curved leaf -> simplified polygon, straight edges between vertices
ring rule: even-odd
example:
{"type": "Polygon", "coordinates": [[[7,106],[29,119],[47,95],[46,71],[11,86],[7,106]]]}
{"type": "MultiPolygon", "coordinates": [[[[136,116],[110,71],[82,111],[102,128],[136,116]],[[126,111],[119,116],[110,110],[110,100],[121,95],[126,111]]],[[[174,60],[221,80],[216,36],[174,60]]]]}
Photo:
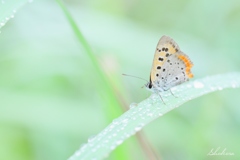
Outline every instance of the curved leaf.
{"type": "Polygon", "coordinates": [[[32,2],[31,1],[25,0],[1,0],[0,3],[0,28],[1,28],[5,25],[7,21],[14,17],[14,15],[18,9],[19,8],[23,5],[28,2],[32,2]]]}
{"type": "Polygon", "coordinates": [[[194,80],[172,88],[172,91],[176,97],[175,97],[168,91],[161,93],[161,97],[162,96],[166,105],[162,102],[158,94],[153,94],[148,98],[140,103],[131,105],[129,110],[122,115],[116,119],[101,132],[96,136],[88,140],[88,143],[83,145],[73,156],[68,159],[71,160],[91,160],[89,159],[99,160],[107,157],[111,151],[113,151],[115,148],[132,135],[139,131],[146,125],[155,119],[186,102],[193,99],[205,94],[216,91],[221,90],[225,88],[236,88],[240,86],[240,73],[231,73],[227,74],[217,75],[200,79],[194,80]]]}

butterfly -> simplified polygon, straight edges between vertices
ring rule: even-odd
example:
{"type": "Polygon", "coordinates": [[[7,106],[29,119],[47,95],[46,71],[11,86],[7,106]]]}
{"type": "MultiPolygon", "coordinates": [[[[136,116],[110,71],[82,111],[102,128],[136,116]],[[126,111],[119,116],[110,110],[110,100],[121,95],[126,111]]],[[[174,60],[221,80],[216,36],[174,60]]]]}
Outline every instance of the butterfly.
{"type": "Polygon", "coordinates": [[[156,93],[166,91],[177,85],[181,84],[187,81],[194,76],[192,75],[191,70],[193,64],[187,55],[182,52],[179,47],[177,43],[171,38],[167,36],[162,36],[158,42],[154,56],[149,83],[145,84],[146,88],[156,93]]]}

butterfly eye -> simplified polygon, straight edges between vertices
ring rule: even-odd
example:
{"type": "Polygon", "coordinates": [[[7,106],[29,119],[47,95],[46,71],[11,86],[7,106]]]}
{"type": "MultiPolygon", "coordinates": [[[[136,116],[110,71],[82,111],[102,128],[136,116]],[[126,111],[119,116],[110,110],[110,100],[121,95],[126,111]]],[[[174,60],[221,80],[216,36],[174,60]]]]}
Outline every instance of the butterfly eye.
{"type": "Polygon", "coordinates": [[[149,90],[150,89],[152,88],[152,84],[150,83],[148,86],[149,90]]]}

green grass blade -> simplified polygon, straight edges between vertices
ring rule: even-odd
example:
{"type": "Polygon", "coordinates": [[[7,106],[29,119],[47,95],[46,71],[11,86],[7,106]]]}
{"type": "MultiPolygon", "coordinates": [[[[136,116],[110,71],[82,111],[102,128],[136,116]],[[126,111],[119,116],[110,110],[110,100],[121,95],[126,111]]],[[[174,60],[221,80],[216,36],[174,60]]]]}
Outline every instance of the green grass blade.
{"type": "Polygon", "coordinates": [[[175,87],[171,89],[174,94],[177,98],[171,95],[168,91],[161,94],[166,104],[165,106],[157,94],[153,94],[148,98],[140,103],[131,105],[131,109],[126,112],[114,121],[101,132],[93,138],[89,139],[88,143],[81,147],[73,156],[68,159],[71,160],[100,160],[106,158],[109,154],[113,150],[124,141],[132,135],[139,131],[146,125],[155,119],[165,114],[171,110],[190,100],[191,100],[205,94],[216,91],[221,90],[225,88],[236,88],[240,87],[240,73],[228,73],[230,74],[225,74],[208,77],[191,81],[175,87]]]}
{"type": "Polygon", "coordinates": [[[96,75],[96,79],[102,83],[100,86],[101,86],[100,90],[104,90],[106,95],[108,96],[108,105],[109,103],[111,107],[108,108],[109,111],[110,109],[110,113],[107,115],[111,115],[111,117],[117,117],[121,111],[117,109],[120,109],[120,105],[119,105],[118,101],[114,95],[115,95],[115,93],[110,85],[111,84],[105,74],[103,70],[96,57],[92,51],[90,46],[87,41],[84,37],[80,30],[67,9],[61,0],[56,0],[58,4],[59,4],[66,16],[77,38],[85,50],[92,63],[92,64],[94,67],[96,75]]]}
{"type": "Polygon", "coordinates": [[[14,15],[19,8],[28,2],[28,0],[1,0],[0,3],[0,30],[7,22],[7,21],[14,17],[14,15]]]}
{"type": "MultiPolygon", "coordinates": [[[[90,46],[72,17],[70,13],[62,2],[61,0],[56,0],[56,1],[62,9],[68,21],[78,40],[85,50],[94,67],[95,71],[93,72],[96,73],[96,78],[101,84],[98,89],[99,91],[103,92],[104,95],[102,99],[103,99],[106,105],[105,111],[107,116],[107,120],[111,120],[122,114],[122,110],[117,98],[116,98],[114,90],[111,85],[111,83],[108,79],[97,59],[93,52],[92,51],[90,46]]],[[[119,147],[113,155],[119,159],[125,159],[125,160],[129,159],[129,157],[130,153],[127,152],[127,148],[125,147],[119,147]]]]}

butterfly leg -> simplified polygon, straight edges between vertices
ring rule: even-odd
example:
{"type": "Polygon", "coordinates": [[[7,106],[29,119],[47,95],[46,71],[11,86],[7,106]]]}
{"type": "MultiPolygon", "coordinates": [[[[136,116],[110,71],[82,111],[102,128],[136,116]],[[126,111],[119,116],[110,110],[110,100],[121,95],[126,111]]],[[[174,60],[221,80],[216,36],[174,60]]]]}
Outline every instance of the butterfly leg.
{"type": "Polygon", "coordinates": [[[166,104],[163,99],[160,93],[158,93],[159,96],[164,104],[166,105],[166,104]]]}
{"type": "Polygon", "coordinates": [[[175,96],[171,90],[172,89],[169,89],[172,95],[176,98],[177,98],[179,97],[175,96]]]}

